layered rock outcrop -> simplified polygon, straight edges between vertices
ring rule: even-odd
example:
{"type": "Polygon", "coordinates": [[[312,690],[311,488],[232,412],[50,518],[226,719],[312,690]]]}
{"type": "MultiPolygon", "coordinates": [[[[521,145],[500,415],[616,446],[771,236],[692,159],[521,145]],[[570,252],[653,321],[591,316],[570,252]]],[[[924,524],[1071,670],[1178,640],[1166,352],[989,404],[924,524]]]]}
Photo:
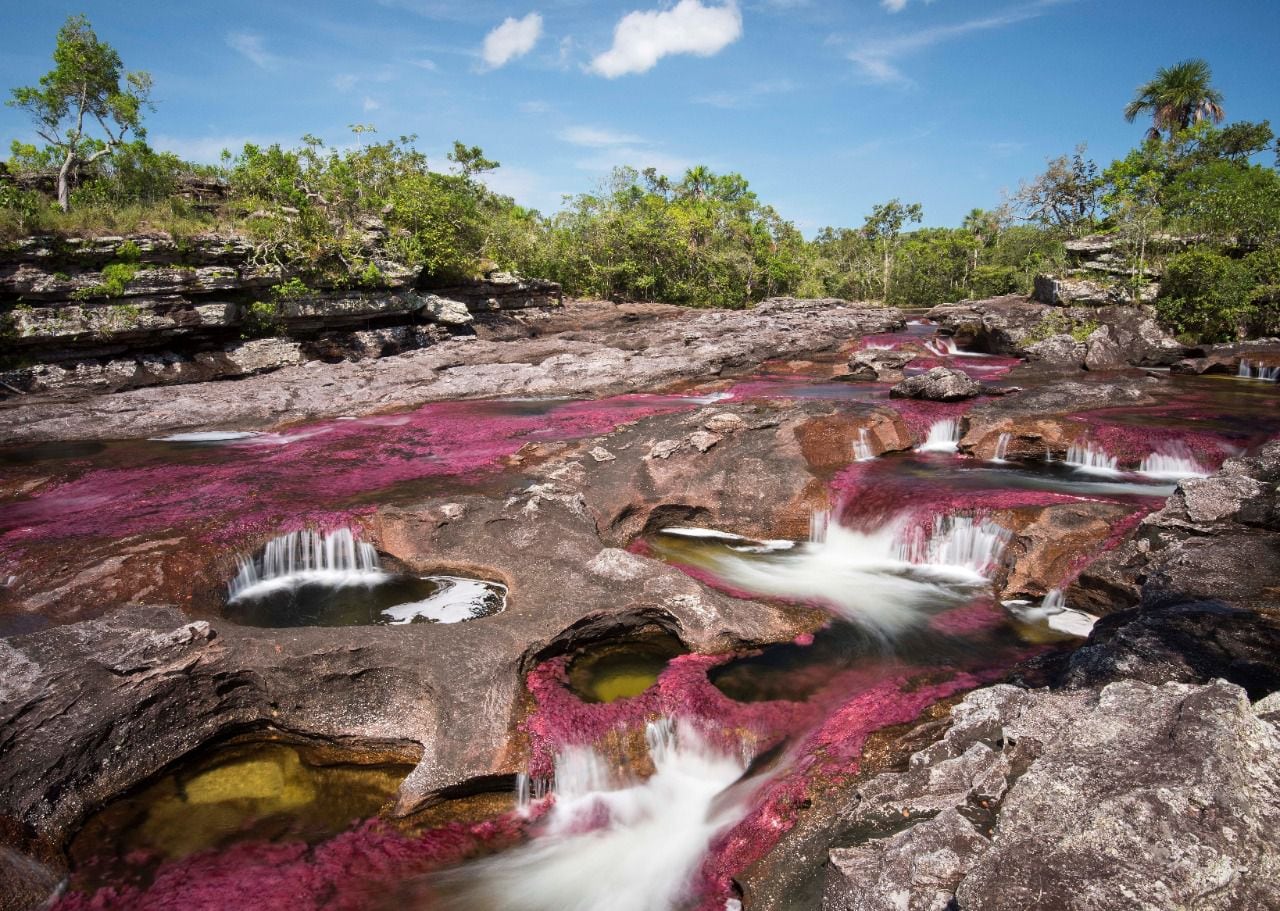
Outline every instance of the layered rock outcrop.
{"type": "Polygon", "coordinates": [[[103,391],[249,375],[312,359],[373,357],[430,345],[452,334],[471,332],[472,314],[558,307],[562,297],[557,284],[495,272],[481,281],[431,291],[419,271],[390,260],[381,252],[379,224],[367,226],[371,272],[367,289],[309,287],[247,238],[233,235],[209,235],[178,239],[166,235],[69,239],[42,237],[24,239],[0,251],[0,312],[9,358],[0,378],[12,390],[90,389],[103,391]],[[257,336],[271,337],[273,354],[265,357],[257,336]]]}
{"type": "Polygon", "coordinates": [[[1059,366],[1095,370],[1128,366],[1168,366],[1185,356],[1185,348],[1158,326],[1153,311],[1145,307],[1123,306],[1085,307],[1054,307],[1015,295],[985,300],[942,305],[931,310],[927,316],[949,330],[963,346],[988,353],[1022,357],[1059,366]]]}

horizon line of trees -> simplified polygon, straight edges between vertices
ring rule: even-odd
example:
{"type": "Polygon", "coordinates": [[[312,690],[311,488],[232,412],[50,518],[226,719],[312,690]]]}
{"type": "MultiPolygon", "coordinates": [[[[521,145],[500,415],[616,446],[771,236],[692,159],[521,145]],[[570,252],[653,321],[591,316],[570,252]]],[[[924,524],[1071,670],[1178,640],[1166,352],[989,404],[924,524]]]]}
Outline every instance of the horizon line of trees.
{"type": "Polygon", "coordinates": [[[757,196],[742,175],[692,167],[677,179],[650,169],[617,168],[595,191],[568,197],[561,211],[545,216],[487,188],[483,176],[500,166],[477,147],[454,143],[448,171],[433,170],[410,136],[371,142],[372,126],[353,125],[358,146],[338,150],[309,135],[296,147],[246,145],[216,166],[198,166],[147,146],[142,116],[150,106],[151,79],[146,73],[126,72],[115,50],[99,40],[84,16],[72,16],[58,33],[52,69],[33,86],[14,89],[9,104],[30,113],[44,147],[15,141],[0,178],[0,239],[38,231],[120,230],[134,225],[185,234],[221,224],[245,232],[258,242],[262,255],[320,285],[378,287],[388,260],[448,281],[501,267],[560,281],[568,294],[737,308],[774,295],[829,296],[913,306],[1030,290],[1036,274],[1064,268],[1064,241],[1100,232],[1112,236],[1123,262],[1107,280],[1136,301],[1156,273],[1165,275],[1156,307],[1165,325],[1192,338],[1229,338],[1241,332],[1280,332],[1280,150],[1268,122],[1229,124],[1207,62],[1192,59],[1159,70],[1122,112],[1129,121],[1151,115],[1146,140],[1106,168],[1087,158],[1085,145],[1047,162],[1046,170],[992,209],[975,209],[955,228],[924,228],[921,204],[894,199],[875,205],[859,227],[826,227],[811,240],[757,196]],[[178,192],[192,175],[225,184],[225,197],[214,206],[191,202],[178,192]],[[385,237],[370,246],[369,219],[385,227],[385,237]],[[33,174],[49,176],[50,191],[30,188],[33,174]]]}

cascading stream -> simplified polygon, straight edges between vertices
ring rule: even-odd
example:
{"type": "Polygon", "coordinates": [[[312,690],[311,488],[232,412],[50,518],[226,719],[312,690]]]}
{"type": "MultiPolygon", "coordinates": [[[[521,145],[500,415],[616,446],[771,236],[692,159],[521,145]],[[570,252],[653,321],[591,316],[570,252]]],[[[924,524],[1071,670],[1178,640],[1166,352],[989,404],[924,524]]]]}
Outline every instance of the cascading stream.
{"type": "Polygon", "coordinates": [[[959,441],[961,437],[961,423],[959,418],[946,418],[934,422],[930,427],[927,438],[917,449],[921,452],[957,452],[959,441]]]}
{"type": "MultiPolygon", "coordinates": [[[[439,897],[430,907],[474,911],[665,911],[682,906],[698,866],[714,837],[740,820],[748,811],[753,788],[731,789],[747,768],[743,758],[712,747],[692,725],[661,719],[647,724],[646,742],[655,773],[643,780],[610,765],[603,756],[587,746],[567,746],[556,756],[552,804],[527,845],[443,874],[435,879],[439,897]]],[[[524,800],[540,798],[526,790],[524,800]]]]}
{"type": "Polygon", "coordinates": [[[280,589],[311,583],[336,587],[379,584],[387,579],[387,574],[381,570],[376,549],[370,544],[357,540],[350,528],[341,528],[324,534],[311,530],[290,532],[269,541],[258,557],[240,557],[238,574],[229,584],[229,601],[259,597],[280,589]]]}
{"type": "MultiPolygon", "coordinates": [[[[813,515],[810,540],[793,547],[754,553],[727,547],[681,547],[672,541],[670,558],[707,571],[731,587],[754,595],[819,604],[887,639],[925,620],[931,613],[970,599],[987,584],[988,576],[1000,560],[1011,535],[1008,530],[991,521],[967,516],[938,517],[926,529],[914,525],[907,516],[898,516],[873,531],[860,531],[833,523],[826,512],[813,515]]],[[[659,551],[667,547],[659,537],[659,551]]]]}

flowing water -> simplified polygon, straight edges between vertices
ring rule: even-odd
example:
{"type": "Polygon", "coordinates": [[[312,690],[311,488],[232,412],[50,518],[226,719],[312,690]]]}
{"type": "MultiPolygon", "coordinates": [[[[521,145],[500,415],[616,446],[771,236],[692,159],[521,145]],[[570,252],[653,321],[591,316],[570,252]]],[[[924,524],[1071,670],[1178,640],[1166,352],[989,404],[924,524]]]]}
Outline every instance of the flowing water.
{"type": "MultiPolygon", "coordinates": [[[[880,402],[899,408],[917,438],[914,452],[882,454],[865,428],[829,484],[832,509],[816,515],[807,539],[756,539],[735,528],[669,527],[632,543],[633,552],[668,561],[723,594],[820,610],[814,631],[762,648],[693,655],[671,634],[638,635],[586,646],[527,668],[528,713],[511,748],[519,781],[483,821],[359,823],[385,809],[408,766],[359,767],[276,744],[195,755],[89,820],[71,851],[79,888],[112,884],[117,893],[70,892],[57,911],[187,908],[407,909],[641,911],[734,907],[734,879],[775,846],[809,795],[849,780],[874,732],[914,721],[934,703],[996,679],[1020,659],[1086,636],[1094,620],[1065,601],[1069,572],[1045,595],[997,603],[991,581],[1007,562],[1017,519],[1049,505],[1103,502],[1127,518],[1113,522],[1117,538],[1171,493],[1177,480],[1211,473],[1227,457],[1280,432],[1274,388],[1233,377],[1169,377],[1175,394],[1152,406],[1103,409],[1072,416],[1087,432],[1063,461],[1009,461],[1012,434],[1002,434],[992,461],[955,452],[967,407],[888,402],[888,384],[832,381],[830,363],[809,370],[772,364],[755,376],[679,395],[625,396],[598,402],[541,399],[447,403],[400,414],[321,422],[270,433],[214,430],[130,443],[46,444],[1,450],[0,579],[17,592],[56,555],[104,541],[191,538],[212,552],[242,555],[217,609],[250,626],[453,622],[491,615],[506,602],[502,585],[453,575],[412,575],[390,569],[356,529],[372,507],[435,494],[505,493],[521,446],[597,436],[626,421],[720,403],[820,400],[859,415],[880,402]]],[[[908,374],[940,361],[997,383],[1013,362],[959,351],[952,339],[939,339],[908,374]]],[[[864,340],[866,346],[921,345],[934,328],[917,321],[905,331],[864,340]]]]}

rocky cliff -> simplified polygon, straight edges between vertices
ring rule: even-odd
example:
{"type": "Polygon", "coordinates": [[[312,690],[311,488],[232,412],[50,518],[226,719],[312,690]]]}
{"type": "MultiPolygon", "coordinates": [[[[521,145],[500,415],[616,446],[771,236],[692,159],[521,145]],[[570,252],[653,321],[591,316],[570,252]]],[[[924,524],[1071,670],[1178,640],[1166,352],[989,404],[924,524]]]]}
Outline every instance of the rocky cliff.
{"type": "Polygon", "coordinates": [[[493,272],[481,280],[436,290],[418,270],[379,257],[363,288],[310,287],[248,239],[233,235],[205,235],[181,239],[163,235],[79,238],[30,237],[0,249],[0,327],[5,355],[0,378],[10,393],[70,389],[114,390],[250,375],[315,359],[334,360],[376,357],[431,345],[453,335],[470,333],[475,313],[490,319],[498,312],[558,307],[562,294],[556,283],[493,272]]]}

